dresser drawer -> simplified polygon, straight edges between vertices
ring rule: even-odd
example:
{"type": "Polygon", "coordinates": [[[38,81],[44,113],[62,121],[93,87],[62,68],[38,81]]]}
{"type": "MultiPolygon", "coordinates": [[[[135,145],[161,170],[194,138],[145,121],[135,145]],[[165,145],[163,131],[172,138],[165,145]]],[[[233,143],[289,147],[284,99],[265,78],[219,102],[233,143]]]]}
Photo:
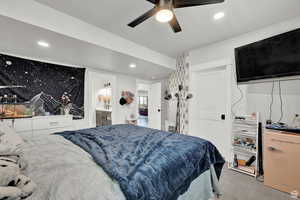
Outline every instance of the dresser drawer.
{"type": "Polygon", "coordinates": [[[264,137],[264,158],[265,180],[265,185],[269,186],[276,189],[289,193],[293,191],[297,191],[300,192],[300,162],[299,158],[300,152],[300,136],[298,135],[279,133],[281,132],[267,132],[264,137]]]}
{"type": "Polygon", "coordinates": [[[52,129],[56,129],[66,127],[71,127],[72,125],[72,116],[50,116],[48,117],[38,117],[33,120],[33,130],[37,130],[52,129]]]}
{"type": "Polygon", "coordinates": [[[30,119],[16,119],[15,122],[14,127],[17,132],[21,132],[32,131],[32,121],[34,120],[30,119]]]}
{"type": "Polygon", "coordinates": [[[69,131],[74,130],[73,127],[64,127],[62,128],[55,128],[47,129],[39,130],[35,130],[33,131],[33,135],[37,136],[37,135],[41,136],[42,135],[47,135],[51,134],[65,131],[69,131]]]}
{"type": "Polygon", "coordinates": [[[15,129],[16,132],[21,132],[32,131],[32,118],[25,118],[23,119],[14,119],[16,120],[8,119],[4,120],[7,125],[15,129]]]}

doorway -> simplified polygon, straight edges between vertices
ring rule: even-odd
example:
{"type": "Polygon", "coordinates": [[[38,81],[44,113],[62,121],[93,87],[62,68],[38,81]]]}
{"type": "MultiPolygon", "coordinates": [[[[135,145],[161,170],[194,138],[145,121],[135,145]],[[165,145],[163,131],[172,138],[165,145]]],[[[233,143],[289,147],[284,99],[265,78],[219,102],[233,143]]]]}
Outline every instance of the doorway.
{"type": "Polygon", "coordinates": [[[144,127],[148,127],[148,121],[149,123],[148,116],[148,91],[144,90],[139,90],[138,93],[138,115],[139,113],[138,121],[138,125],[144,127]]]}
{"type": "Polygon", "coordinates": [[[195,67],[191,74],[191,91],[194,95],[194,97],[190,104],[190,134],[194,136],[202,138],[212,142],[226,159],[229,159],[230,155],[230,146],[231,136],[230,132],[231,114],[230,112],[231,108],[231,66],[226,63],[215,63],[211,64],[208,64],[197,67],[195,67]]]}
{"type": "Polygon", "coordinates": [[[88,94],[89,100],[89,127],[93,127],[107,125],[115,124],[116,115],[115,108],[116,102],[114,101],[115,97],[115,83],[116,81],[115,76],[108,74],[104,74],[93,71],[88,71],[89,83],[88,81],[89,87],[89,96],[88,94]]]}
{"type": "Polygon", "coordinates": [[[139,115],[138,120],[138,125],[141,126],[161,130],[161,83],[159,82],[154,83],[152,82],[139,81],[137,82],[138,104],[138,111],[139,115]]]}

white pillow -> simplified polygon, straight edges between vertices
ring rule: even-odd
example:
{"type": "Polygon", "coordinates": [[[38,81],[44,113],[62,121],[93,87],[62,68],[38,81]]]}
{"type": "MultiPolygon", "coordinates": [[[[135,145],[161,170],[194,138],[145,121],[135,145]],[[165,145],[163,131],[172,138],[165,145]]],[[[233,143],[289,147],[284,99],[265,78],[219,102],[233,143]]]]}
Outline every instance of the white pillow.
{"type": "Polygon", "coordinates": [[[8,126],[5,122],[0,120],[0,143],[9,145],[18,146],[24,143],[23,139],[18,135],[14,129],[8,126]]]}
{"type": "Polygon", "coordinates": [[[22,148],[19,146],[12,145],[6,144],[2,144],[1,142],[0,147],[0,156],[21,156],[23,153],[22,148]]]}

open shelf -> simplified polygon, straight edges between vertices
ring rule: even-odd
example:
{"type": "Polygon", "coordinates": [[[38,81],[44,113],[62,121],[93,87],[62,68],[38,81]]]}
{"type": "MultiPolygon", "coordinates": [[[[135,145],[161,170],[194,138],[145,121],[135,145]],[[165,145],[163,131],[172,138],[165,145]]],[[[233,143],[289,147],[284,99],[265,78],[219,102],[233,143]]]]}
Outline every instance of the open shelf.
{"type": "Polygon", "coordinates": [[[253,150],[238,146],[234,145],[233,146],[233,151],[238,153],[247,154],[256,155],[257,151],[256,153],[256,150],[253,150]]]}
{"type": "Polygon", "coordinates": [[[250,176],[256,177],[257,176],[256,173],[256,169],[252,167],[244,167],[240,168],[242,167],[235,168],[231,166],[229,166],[229,169],[239,172],[246,174],[250,176]],[[249,172],[251,170],[254,172],[249,172]],[[248,168],[249,170],[246,169],[248,168]]]}
{"type": "Polygon", "coordinates": [[[232,122],[231,156],[231,160],[228,167],[233,170],[239,172],[255,177],[257,177],[258,162],[258,142],[259,120],[259,112],[254,115],[245,115],[237,116],[232,122]],[[251,157],[255,157],[255,161],[249,166],[245,166],[245,164],[251,157]],[[238,161],[238,167],[234,167],[235,157],[238,161]]]}

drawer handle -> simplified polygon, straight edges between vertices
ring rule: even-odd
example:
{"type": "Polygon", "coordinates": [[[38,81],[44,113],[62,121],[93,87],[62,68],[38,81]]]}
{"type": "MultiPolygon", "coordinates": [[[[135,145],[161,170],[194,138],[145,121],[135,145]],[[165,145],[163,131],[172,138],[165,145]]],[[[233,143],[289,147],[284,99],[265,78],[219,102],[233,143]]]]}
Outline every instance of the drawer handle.
{"type": "Polygon", "coordinates": [[[274,147],[270,146],[267,148],[271,151],[275,151],[278,150],[274,147]]]}
{"type": "Polygon", "coordinates": [[[59,124],[59,122],[50,122],[50,124],[49,122],[50,126],[55,126],[59,124]]]}

